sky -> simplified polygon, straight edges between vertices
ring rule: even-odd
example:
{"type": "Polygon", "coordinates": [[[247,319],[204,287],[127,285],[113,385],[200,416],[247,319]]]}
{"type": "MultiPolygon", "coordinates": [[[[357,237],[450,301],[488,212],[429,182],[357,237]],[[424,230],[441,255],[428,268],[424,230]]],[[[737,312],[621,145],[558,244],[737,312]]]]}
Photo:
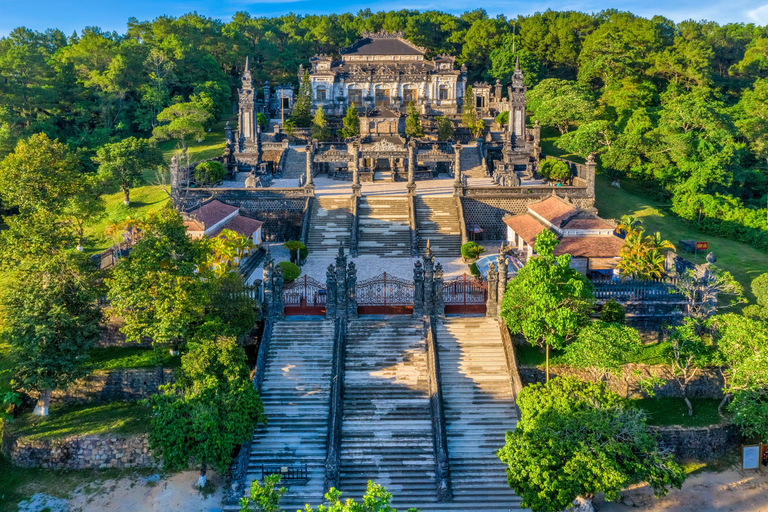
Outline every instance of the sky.
{"type": "Polygon", "coordinates": [[[483,6],[491,16],[501,14],[509,18],[549,9],[594,12],[609,8],[629,11],[642,16],[662,15],[675,21],[708,19],[719,23],[740,22],[768,25],[768,0],[566,0],[559,2],[548,1],[490,0],[475,2],[468,0],[386,0],[382,1],[338,0],[331,2],[312,0],[119,0],[0,0],[0,36],[7,35],[14,27],[23,26],[36,30],[59,28],[68,35],[87,26],[97,26],[110,31],[125,33],[128,17],[137,17],[140,21],[150,20],[160,15],[176,16],[195,11],[203,15],[227,21],[238,11],[246,11],[255,16],[271,16],[292,12],[300,14],[322,14],[348,12],[354,13],[369,7],[372,11],[404,9],[439,10],[457,14],[483,6]]]}

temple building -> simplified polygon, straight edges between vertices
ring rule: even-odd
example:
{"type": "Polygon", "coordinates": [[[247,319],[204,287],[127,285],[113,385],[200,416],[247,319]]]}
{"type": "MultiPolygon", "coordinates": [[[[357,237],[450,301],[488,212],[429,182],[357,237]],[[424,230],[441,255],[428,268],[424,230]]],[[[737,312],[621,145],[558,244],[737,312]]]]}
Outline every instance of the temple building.
{"type": "MultiPolygon", "coordinates": [[[[327,55],[318,55],[311,59],[310,75],[312,87],[313,107],[321,106],[327,114],[344,115],[348,105],[354,104],[359,111],[380,108],[396,111],[404,110],[411,101],[418,106],[423,115],[458,114],[466,87],[466,68],[455,69],[455,56],[441,55],[429,60],[426,56],[427,50],[404,39],[402,33],[381,33],[363,33],[362,38],[351,46],[341,50],[339,61],[327,55]]],[[[299,74],[301,79],[305,70],[301,68],[299,74]]]]}

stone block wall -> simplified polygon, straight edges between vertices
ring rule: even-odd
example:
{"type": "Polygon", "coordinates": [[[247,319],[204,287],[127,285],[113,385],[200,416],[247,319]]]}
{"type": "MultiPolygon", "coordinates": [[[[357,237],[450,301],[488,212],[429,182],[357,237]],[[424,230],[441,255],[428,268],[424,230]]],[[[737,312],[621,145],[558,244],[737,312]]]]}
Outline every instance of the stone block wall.
{"type": "Polygon", "coordinates": [[[66,389],[57,389],[52,393],[51,401],[55,403],[74,404],[93,402],[118,401],[131,401],[146,398],[156,393],[160,385],[174,382],[173,370],[166,368],[151,368],[149,369],[128,369],[98,372],[78,380],[66,389]]]}
{"type": "Polygon", "coordinates": [[[159,467],[159,463],[154,460],[149,449],[148,438],[146,434],[132,436],[102,435],[75,436],[53,440],[31,440],[24,438],[16,438],[4,431],[2,442],[2,451],[14,466],[29,468],[61,469],[148,468],[159,467]]]}
{"type": "Polygon", "coordinates": [[[650,430],[658,435],[660,448],[669,450],[679,460],[691,459],[702,460],[709,460],[721,457],[739,445],[742,440],[738,427],[732,424],[724,424],[705,427],[685,428],[677,426],[663,427],[649,427],[650,430]]]}

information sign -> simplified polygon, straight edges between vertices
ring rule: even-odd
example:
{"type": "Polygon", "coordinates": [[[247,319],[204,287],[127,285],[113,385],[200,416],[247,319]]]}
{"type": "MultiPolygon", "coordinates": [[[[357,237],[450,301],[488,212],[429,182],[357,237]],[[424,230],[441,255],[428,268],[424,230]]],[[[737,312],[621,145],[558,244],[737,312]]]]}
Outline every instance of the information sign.
{"type": "Polygon", "coordinates": [[[760,458],[761,454],[760,445],[750,445],[746,446],[743,446],[743,463],[742,465],[743,469],[758,469],[760,465],[760,458]]]}

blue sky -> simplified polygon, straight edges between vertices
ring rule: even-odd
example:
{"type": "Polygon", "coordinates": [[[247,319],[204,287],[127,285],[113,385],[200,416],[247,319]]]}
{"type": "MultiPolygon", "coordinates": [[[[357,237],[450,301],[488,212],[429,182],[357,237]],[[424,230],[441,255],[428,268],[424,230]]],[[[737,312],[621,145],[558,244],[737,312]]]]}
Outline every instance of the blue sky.
{"type": "Polygon", "coordinates": [[[709,19],[720,23],[741,22],[768,25],[768,0],[648,0],[644,1],[614,0],[568,0],[561,2],[537,2],[514,0],[509,1],[491,0],[476,2],[465,0],[392,0],[378,1],[340,0],[329,2],[313,0],[261,0],[257,1],[237,0],[162,0],[158,1],[146,0],[115,1],[110,0],[0,0],[0,37],[19,25],[38,30],[55,27],[69,34],[86,26],[99,26],[106,30],[125,31],[127,19],[132,16],[144,21],[163,14],[176,16],[193,11],[212,17],[228,21],[236,11],[244,10],[254,15],[275,15],[288,12],[321,14],[335,12],[355,12],[369,6],[373,11],[399,9],[436,9],[454,13],[461,13],[481,5],[492,15],[502,14],[508,17],[549,9],[562,10],[598,11],[607,8],[626,10],[645,16],[659,14],[677,21],[688,19],[709,19]]]}

